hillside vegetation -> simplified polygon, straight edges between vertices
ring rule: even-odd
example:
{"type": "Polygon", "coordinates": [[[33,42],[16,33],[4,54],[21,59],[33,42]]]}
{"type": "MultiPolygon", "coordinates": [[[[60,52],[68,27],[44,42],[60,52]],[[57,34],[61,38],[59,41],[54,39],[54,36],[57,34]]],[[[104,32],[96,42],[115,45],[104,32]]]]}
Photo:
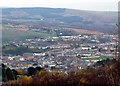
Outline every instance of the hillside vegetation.
{"type": "Polygon", "coordinates": [[[33,21],[33,22],[37,20],[38,22],[39,20],[39,24],[44,23],[50,25],[66,26],[74,28],[81,28],[87,30],[102,32],[111,33],[113,32],[116,26],[118,16],[117,18],[117,14],[119,13],[110,11],[111,12],[103,11],[90,11],[69,9],[59,8],[3,8],[2,10],[3,24],[6,21],[12,22],[13,21],[17,21],[15,22],[22,21],[33,21]]]}
{"type": "Polygon", "coordinates": [[[11,70],[3,65],[3,74],[4,78],[3,86],[15,86],[13,85],[23,86],[27,85],[28,86],[89,86],[87,85],[96,86],[119,86],[120,84],[120,68],[119,63],[120,65],[120,59],[116,60],[114,58],[113,62],[115,63],[111,64],[106,64],[102,66],[96,67],[89,67],[86,69],[82,69],[75,72],[69,71],[68,73],[64,73],[57,70],[52,70],[52,72],[49,72],[39,67],[35,68],[32,67],[28,68],[28,72],[26,74],[25,70],[21,69],[15,70],[11,70]],[[13,77],[11,73],[14,73],[14,78],[11,77],[13,77]],[[5,71],[6,69],[6,73],[5,71]],[[8,72],[9,70],[9,74],[8,72]]]}

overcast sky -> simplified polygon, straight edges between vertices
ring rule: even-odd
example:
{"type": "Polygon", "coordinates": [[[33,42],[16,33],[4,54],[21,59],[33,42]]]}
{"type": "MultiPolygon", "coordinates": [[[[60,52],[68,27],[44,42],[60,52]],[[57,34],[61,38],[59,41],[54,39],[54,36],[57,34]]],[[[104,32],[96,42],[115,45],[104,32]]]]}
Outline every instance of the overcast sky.
{"type": "Polygon", "coordinates": [[[118,1],[120,0],[0,0],[0,7],[45,7],[60,8],[66,8],[77,9],[86,10],[90,10],[105,11],[116,11],[118,8],[118,1]]]}

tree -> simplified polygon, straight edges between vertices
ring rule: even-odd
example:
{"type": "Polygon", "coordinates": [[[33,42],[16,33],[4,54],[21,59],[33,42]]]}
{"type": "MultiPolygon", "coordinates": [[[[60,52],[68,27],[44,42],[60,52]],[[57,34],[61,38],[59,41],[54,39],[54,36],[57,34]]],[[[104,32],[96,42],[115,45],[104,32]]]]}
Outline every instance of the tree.
{"type": "Polygon", "coordinates": [[[34,68],[38,71],[44,70],[42,69],[44,68],[39,67],[34,68]]]}
{"type": "Polygon", "coordinates": [[[27,71],[29,76],[31,76],[35,74],[36,70],[34,67],[29,67],[27,71]]]}

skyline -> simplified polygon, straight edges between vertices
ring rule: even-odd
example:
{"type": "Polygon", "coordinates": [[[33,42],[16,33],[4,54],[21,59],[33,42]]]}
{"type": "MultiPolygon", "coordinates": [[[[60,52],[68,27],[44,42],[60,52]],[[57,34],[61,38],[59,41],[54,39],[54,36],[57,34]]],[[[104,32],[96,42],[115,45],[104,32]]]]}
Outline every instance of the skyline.
{"type": "Polygon", "coordinates": [[[50,1],[46,0],[42,1],[43,0],[30,0],[28,1],[24,0],[26,1],[22,0],[6,0],[2,1],[2,0],[0,2],[0,7],[12,7],[16,8],[27,7],[43,7],[58,8],[67,8],[71,9],[86,10],[101,11],[117,11],[118,9],[118,4],[119,0],[110,0],[112,1],[108,0],[100,0],[102,1],[96,0],[90,0],[92,1],[87,0],[81,1],[82,0],[77,1],[79,0],[70,0],[72,1],[67,0],[61,1],[63,0],[48,0],[50,1]]]}

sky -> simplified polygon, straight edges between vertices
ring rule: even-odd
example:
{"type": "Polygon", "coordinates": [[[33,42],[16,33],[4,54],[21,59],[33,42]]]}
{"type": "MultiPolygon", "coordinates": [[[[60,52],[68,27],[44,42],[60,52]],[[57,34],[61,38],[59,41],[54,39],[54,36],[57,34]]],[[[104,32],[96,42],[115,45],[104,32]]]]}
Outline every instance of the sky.
{"type": "Polygon", "coordinates": [[[117,11],[118,9],[118,4],[119,0],[0,0],[0,7],[44,7],[59,8],[67,8],[74,9],[87,10],[102,11],[117,11]]]}

